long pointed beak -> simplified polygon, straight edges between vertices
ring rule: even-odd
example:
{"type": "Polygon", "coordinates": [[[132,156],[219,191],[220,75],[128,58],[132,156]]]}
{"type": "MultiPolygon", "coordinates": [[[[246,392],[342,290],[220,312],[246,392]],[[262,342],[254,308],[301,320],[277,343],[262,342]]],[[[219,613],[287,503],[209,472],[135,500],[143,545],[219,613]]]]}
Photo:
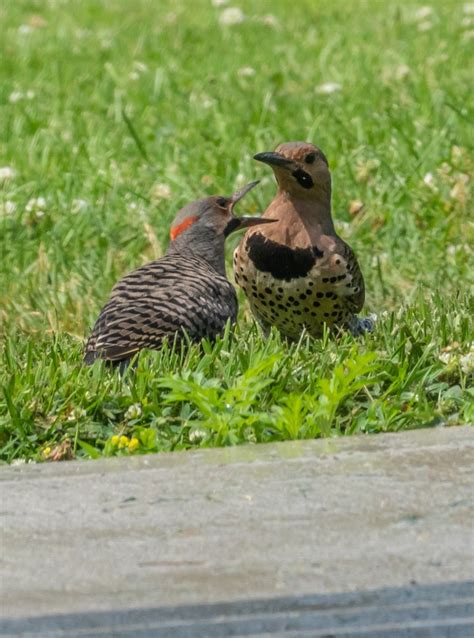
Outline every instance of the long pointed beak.
{"type": "Polygon", "coordinates": [[[257,225],[261,225],[278,221],[278,220],[259,217],[244,216],[237,219],[241,222],[239,228],[246,228],[257,225]]]}
{"type": "Polygon", "coordinates": [[[244,186],[233,194],[230,199],[230,211],[232,211],[235,206],[243,197],[259,183],[259,180],[248,183],[244,186]]]}
{"type": "Polygon", "coordinates": [[[294,164],[293,160],[287,159],[282,155],[278,153],[274,152],[262,152],[254,155],[254,159],[272,166],[277,166],[289,169],[293,168],[294,164]]]}
{"type": "Polygon", "coordinates": [[[279,220],[270,219],[259,217],[252,217],[248,216],[238,217],[233,216],[231,220],[228,223],[224,231],[224,236],[226,237],[230,234],[236,231],[253,226],[257,225],[261,225],[274,222],[279,220]]]}

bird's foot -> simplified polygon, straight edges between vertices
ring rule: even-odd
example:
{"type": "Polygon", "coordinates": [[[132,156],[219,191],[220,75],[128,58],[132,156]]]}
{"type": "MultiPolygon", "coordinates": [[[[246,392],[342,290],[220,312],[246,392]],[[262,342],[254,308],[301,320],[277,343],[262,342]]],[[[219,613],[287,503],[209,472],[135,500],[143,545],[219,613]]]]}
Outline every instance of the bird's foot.
{"type": "Polygon", "coordinates": [[[259,326],[264,337],[264,338],[268,338],[270,334],[271,330],[271,325],[265,322],[262,318],[257,315],[256,314],[256,319],[257,323],[259,326]]]}
{"type": "Polygon", "coordinates": [[[368,317],[362,318],[354,316],[347,322],[347,328],[353,336],[359,336],[364,334],[368,332],[373,332],[377,318],[377,314],[372,313],[368,317]]]}

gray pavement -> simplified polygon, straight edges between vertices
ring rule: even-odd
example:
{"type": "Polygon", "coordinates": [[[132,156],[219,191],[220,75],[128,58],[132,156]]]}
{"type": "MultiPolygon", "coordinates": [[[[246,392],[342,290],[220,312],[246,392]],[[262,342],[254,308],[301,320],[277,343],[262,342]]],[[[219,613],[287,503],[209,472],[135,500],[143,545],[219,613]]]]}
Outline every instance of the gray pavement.
{"type": "Polygon", "coordinates": [[[385,435],[231,448],[98,461],[6,467],[0,469],[1,552],[0,635],[48,636],[277,635],[474,636],[472,609],[474,569],[473,488],[474,428],[454,427],[385,435]],[[407,623],[404,634],[395,633],[403,617],[407,623]],[[379,606],[394,613],[380,618],[379,606]],[[360,610],[373,613],[361,621],[360,610]],[[281,618],[293,618],[294,624],[282,623],[281,618]],[[222,625],[238,618],[238,626],[222,625]]]}

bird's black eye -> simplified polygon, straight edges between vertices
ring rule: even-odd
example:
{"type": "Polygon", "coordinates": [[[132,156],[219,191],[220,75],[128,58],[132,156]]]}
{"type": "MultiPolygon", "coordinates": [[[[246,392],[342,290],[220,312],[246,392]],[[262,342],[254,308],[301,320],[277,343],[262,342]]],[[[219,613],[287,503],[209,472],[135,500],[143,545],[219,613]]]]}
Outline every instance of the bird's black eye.
{"type": "Polygon", "coordinates": [[[227,206],[227,201],[225,198],[221,197],[217,199],[217,202],[218,206],[223,207],[223,208],[227,206]]]}
{"type": "Polygon", "coordinates": [[[303,188],[308,189],[312,188],[315,185],[310,175],[301,169],[298,169],[292,173],[292,174],[303,188]]]}
{"type": "Polygon", "coordinates": [[[305,156],[305,163],[310,164],[314,163],[314,162],[316,158],[316,154],[315,153],[311,153],[305,156]]]}

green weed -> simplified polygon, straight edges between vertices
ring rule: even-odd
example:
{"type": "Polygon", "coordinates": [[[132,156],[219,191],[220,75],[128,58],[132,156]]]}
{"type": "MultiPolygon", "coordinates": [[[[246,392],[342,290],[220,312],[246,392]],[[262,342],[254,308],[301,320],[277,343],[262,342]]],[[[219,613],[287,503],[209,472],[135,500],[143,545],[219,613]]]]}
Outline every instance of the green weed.
{"type": "MultiPolygon", "coordinates": [[[[332,1],[238,0],[243,19],[236,24],[223,24],[224,9],[204,0],[173,0],[124,2],[5,0],[0,8],[0,283],[0,457],[4,462],[137,454],[194,447],[390,431],[433,425],[452,425],[474,421],[473,367],[473,225],[470,199],[473,168],[470,95],[473,21],[457,0],[432,1],[428,14],[420,2],[332,1]],[[265,339],[253,324],[242,296],[238,327],[214,343],[142,354],[124,378],[100,365],[82,367],[82,344],[113,284],[122,274],[165,252],[170,221],[183,204],[209,193],[229,194],[245,180],[264,178],[242,207],[252,214],[265,208],[275,189],[267,170],[253,162],[252,155],[290,139],[308,139],[320,145],[329,159],[334,181],[334,213],[337,231],[356,249],[367,283],[367,310],[380,316],[373,336],[315,340],[303,336],[298,344],[287,344],[275,333],[265,339]]],[[[227,246],[230,254],[238,237],[227,246]]]]}

